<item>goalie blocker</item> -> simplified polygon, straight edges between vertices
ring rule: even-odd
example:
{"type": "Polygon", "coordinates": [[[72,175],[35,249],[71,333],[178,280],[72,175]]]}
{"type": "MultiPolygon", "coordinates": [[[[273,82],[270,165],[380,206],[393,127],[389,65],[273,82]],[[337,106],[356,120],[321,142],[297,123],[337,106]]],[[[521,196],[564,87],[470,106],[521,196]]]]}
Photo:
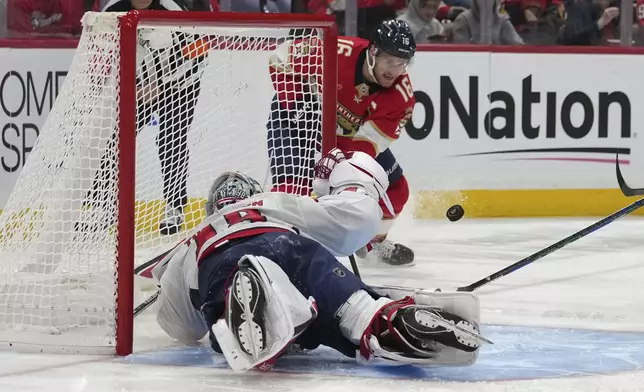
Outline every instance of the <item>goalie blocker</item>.
{"type": "Polygon", "coordinates": [[[386,204],[387,175],[381,167],[365,153],[356,153],[348,160],[338,154],[319,163],[330,170],[315,170],[323,177],[316,183],[317,202],[308,197],[276,192],[263,194],[255,181],[239,173],[226,173],[216,180],[209,201],[209,212],[213,213],[204,223],[200,231],[167,256],[153,272],[161,287],[157,319],[161,327],[171,336],[186,342],[200,340],[209,330],[212,348],[224,354],[234,371],[246,371],[253,368],[269,369],[292,342],[310,350],[324,344],[362,362],[376,362],[428,364],[468,364],[474,361],[481,341],[478,337],[478,299],[471,293],[419,295],[406,295],[404,291],[380,292],[369,287],[340,263],[335,256],[347,256],[368,242],[377,232],[381,215],[380,200],[386,204]],[[457,299],[453,301],[441,301],[437,297],[457,299]]]}

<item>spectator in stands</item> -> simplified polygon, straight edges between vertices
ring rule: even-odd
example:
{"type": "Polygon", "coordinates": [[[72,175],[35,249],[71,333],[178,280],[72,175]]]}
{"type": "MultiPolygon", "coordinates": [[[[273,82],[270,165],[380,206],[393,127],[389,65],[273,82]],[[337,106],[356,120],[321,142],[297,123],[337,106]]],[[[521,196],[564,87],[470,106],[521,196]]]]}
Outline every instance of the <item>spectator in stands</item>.
{"type": "Polygon", "coordinates": [[[633,26],[633,34],[634,44],[637,46],[644,46],[644,0],[637,0],[634,11],[634,15],[635,23],[633,26]]]}
{"type": "Polygon", "coordinates": [[[308,4],[309,0],[292,0],[292,6],[291,8],[293,13],[307,13],[308,9],[308,4]]]}
{"type": "Polygon", "coordinates": [[[618,24],[619,8],[611,5],[609,0],[566,0],[565,4],[566,20],[559,37],[559,43],[566,45],[603,45],[607,43],[607,39],[614,39],[618,37],[619,28],[618,24]]]}
{"type": "Polygon", "coordinates": [[[259,12],[282,13],[290,13],[292,10],[292,0],[233,0],[231,6],[231,11],[238,12],[259,12]]]}
{"type": "Polygon", "coordinates": [[[460,7],[466,9],[472,8],[471,7],[471,0],[445,0],[443,1],[447,6],[452,7],[460,7]]]}
{"type": "Polygon", "coordinates": [[[563,24],[563,4],[558,0],[505,0],[503,4],[503,9],[508,15],[512,24],[521,37],[527,44],[538,45],[556,45],[559,31],[563,24]]]}
{"type": "MultiPolygon", "coordinates": [[[[481,43],[481,24],[480,19],[481,3],[485,3],[490,0],[474,0],[472,3],[472,8],[461,13],[455,20],[453,24],[453,41],[456,43],[481,43]]],[[[492,7],[492,19],[490,28],[491,44],[496,45],[523,45],[523,41],[514,28],[507,15],[500,12],[500,5],[499,0],[491,0],[492,7]]]]}
{"type": "Polygon", "coordinates": [[[440,0],[410,0],[406,11],[397,18],[407,23],[411,30],[417,44],[434,42],[443,40],[445,36],[445,30],[442,24],[437,18],[438,9],[441,3],[440,0]]]}
{"type": "Polygon", "coordinates": [[[9,37],[60,36],[68,36],[79,35],[81,32],[81,19],[85,11],[83,0],[8,0],[7,5],[7,28],[9,37]]]}
{"type": "MultiPolygon", "coordinates": [[[[195,11],[219,11],[219,5],[218,0],[177,0],[175,3],[182,8],[186,10],[195,11]]],[[[85,0],[93,3],[92,10],[98,12],[100,12],[104,6],[111,2],[110,0],[85,0]]],[[[147,8],[151,1],[146,0],[141,2],[142,8],[147,8]]]]}
{"type": "MultiPolygon", "coordinates": [[[[369,39],[371,36],[371,32],[384,20],[397,18],[397,12],[407,7],[406,0],[357,0],[358,8],[358,17],[357,36],[369,39]]],[[[311,12],[322,14],[335,14],[340,34],[344,34],[344,24],[345,0],[309,0],[308,7],[311,12]]]]}
{"type": "Polygon", "coordinates": [[[6,0],[0,0],[0,38],[6,38],[7,36],[7,29],[6,8],[6,0]]]}
{"type": "Polygon", "coordinates": [[[186,9],[192,11],[219,11],[219,5],[217,0],[184,0],[183,2],[186,9]]]}

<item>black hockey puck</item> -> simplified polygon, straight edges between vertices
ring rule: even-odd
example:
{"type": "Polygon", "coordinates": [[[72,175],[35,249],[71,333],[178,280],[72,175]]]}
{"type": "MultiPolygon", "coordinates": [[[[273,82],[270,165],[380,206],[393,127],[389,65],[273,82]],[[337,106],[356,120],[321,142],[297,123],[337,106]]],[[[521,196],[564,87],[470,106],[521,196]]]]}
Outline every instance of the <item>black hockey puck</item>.
{"type": "Polygon", "coordinates": [[[446,215],[446,216],[450,221],[454,222],[459,220],[463,217],[465,212],[463,207],[462,206],[457,204],[458,205],[454,205],[447,210],[446,215]]]}

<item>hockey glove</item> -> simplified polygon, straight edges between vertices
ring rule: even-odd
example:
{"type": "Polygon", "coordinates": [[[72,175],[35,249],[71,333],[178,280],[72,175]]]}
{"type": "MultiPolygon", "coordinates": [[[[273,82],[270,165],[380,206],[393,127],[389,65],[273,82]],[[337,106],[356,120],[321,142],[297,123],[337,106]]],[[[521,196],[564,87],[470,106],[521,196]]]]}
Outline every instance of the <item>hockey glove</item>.
{"type": "Polygon", "coordinates": [[[347,159],[351,155],[347,156],[339,149],[334,148],[317,162],[314,168],[314,178],[312,186],[316,197],[327,196],[330,192],[329,176],[337,164],[347,159]]]}

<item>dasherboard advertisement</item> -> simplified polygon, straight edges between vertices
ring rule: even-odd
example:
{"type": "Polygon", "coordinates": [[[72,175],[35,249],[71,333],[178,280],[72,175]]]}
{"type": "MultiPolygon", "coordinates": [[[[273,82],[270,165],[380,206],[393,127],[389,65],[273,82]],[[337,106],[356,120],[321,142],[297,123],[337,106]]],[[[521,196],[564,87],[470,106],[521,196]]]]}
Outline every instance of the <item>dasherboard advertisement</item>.
{"type": "MultiPolygon", "coordinates": [[[[614,162],[618,152],[626,177],[637,186],[644,183],[644,165],[637,141],[640,124],[644,124],[644,90],[637,76],[644,65],[642,56],[627,55],[535,54],[467,52],[419,52],[410,73],[417,105],[402,137],[391,146],[415,191],[459,191],[484,190],[493,192],[502,209],[515,199],[513,195],[502,197],[506,190],[615,190],[614,162]]],[[[4,204],[31,150],[66,76],[74,53],[73,49],[1,49],[0,85],[0,204],[4,204]]],[[[203,88],[194,125],[220,135],[243,134],[256,135],[257,141],[243,143],[263,149],[270,90],[265,94],[251,92],[271,85],[265,68],[260,72],[253,72],[264,59],[251,62],[239,61],[234,69],[215,64],[210,88],[203,88]],[[225,81],[243,82],[250,94],[235,99],[216,97],[225,81]],[[225,113],[226,121],[213,121],[213,113],[225,113]],[[203,97],[210,91],[214,99],[203,97]],[[221,69],[229,70],[223,79],[221,69]]],[[[137,145],[153,147],[157,126],[151,125],[139,135],[137,145]]],[[[191,156],[198,155],[199,147],[209,148],[207,143],[190,143],[191,156]]],[[[485,204],[478,216],[489,214],[492,208],[485,204]]],[[[601,200],[594,197],[593,203],[600,206],[601,200]]],[[[155,163],[156,154],[148,154],[155,163]]],[[[576,206],[580,195],[574,195],[576,206]]],[[[588,210],[580,207],[578,214],[588,210]]],[[[470,193],[470,199],[479,197],[470,193]]]]}
{"type": "Polygon", "coordinates": [[[22,49],[0,48],[0,118],[0,206],[4,205],[32,149],[66,77],[72,61],[74,49],[22,49]]]}
{"type": "Polygon", "coordinates": [[[644,164],[637,141],[639,128],[644,124],[644,83],[634,76],[644,65],[644,57],[631,55],[590,55],[422,52],[417,57],[410,73],[417,103],[411,120],[401,138],[392,147],[413,187],[426,190],[471,189],[533,189],[616,188],[614,163],[618,152],[625,173],[644,186],[644,164]]]}

